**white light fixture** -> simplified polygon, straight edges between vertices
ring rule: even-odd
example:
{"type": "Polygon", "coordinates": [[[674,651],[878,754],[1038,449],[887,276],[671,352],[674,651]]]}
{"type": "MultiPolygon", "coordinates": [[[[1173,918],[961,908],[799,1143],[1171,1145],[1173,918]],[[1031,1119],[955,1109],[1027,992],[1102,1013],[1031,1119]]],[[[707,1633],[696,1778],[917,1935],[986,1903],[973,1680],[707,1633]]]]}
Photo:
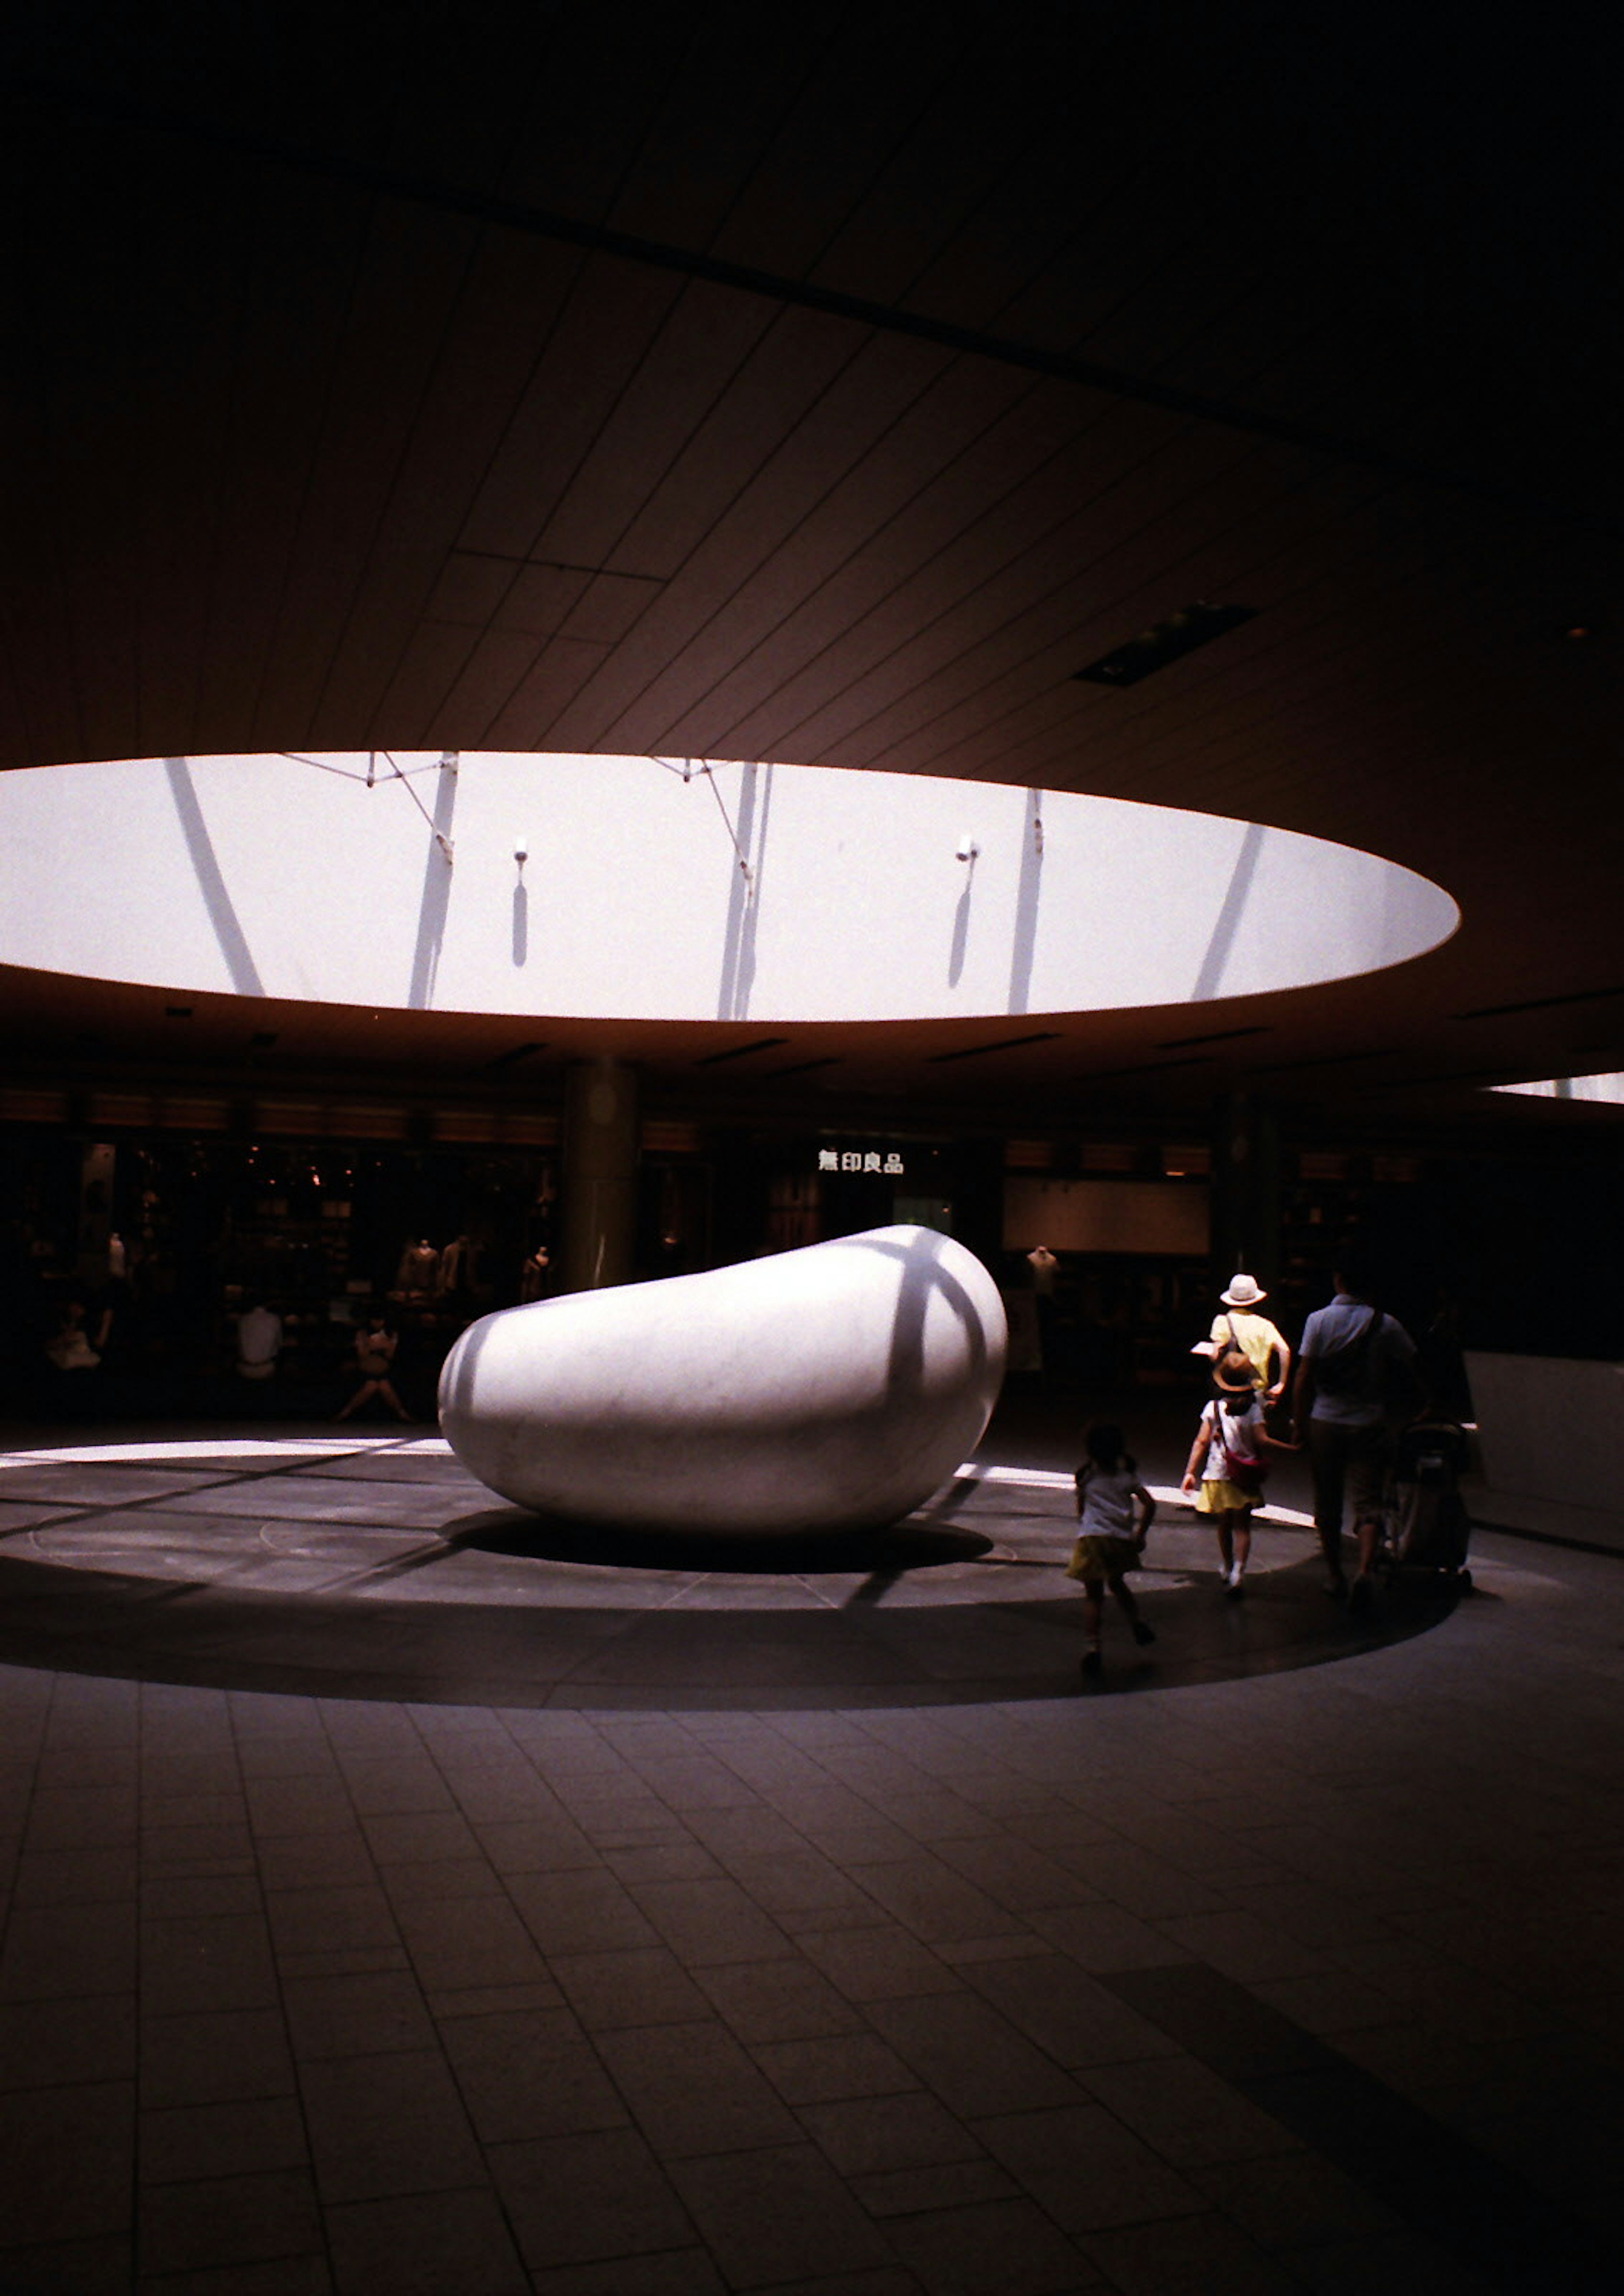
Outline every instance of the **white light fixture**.
{"type": "Polygon", "coordinates": [[[966,833],[960,838],[956,851],[956,857],[962,863],[972,863],[979,855],[980,845],[972,834],[966,833]]]}

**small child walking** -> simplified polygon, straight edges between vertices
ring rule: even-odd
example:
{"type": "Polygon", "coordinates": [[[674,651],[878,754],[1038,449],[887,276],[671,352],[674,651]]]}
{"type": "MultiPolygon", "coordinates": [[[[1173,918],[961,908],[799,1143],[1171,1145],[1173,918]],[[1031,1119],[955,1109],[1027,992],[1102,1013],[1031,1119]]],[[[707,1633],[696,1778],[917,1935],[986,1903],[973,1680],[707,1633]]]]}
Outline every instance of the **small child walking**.
{"type": "Polygon", "coordinates": [[[1279,1442],[1267,1433],[1251,1363],[1239,1349],[1224,1351],[1214,1365],[1216,1392],[1204,1406],[1180,1488],[1186,1496],[1193,1493],[1195,1510],[1214,1521],[1220,1556],[1222,1588],[1226,1600],[1239,1601],[1251,1545],[1251,1513],[1261,1496],[1267,1451],[1290,1451],[1297,1447],[1279,1442]]]}
{"type": "Polygon", "coordinates": [[[1136,1462],[1127,1453],[1120,1427],[1108,1423],[1090,1426],[1085,1436],[1085,1457],[1075,1476],[1079,1530],[1066,1575],[1081,1582],[1086,1611],[1087,1644],[1080,1666],[1085,1678],[1097,1675],[1102,1668],[1101,1640],[1105,1590],[1108,1587],[1128,1620],[1136,1644],[1154,1644],[1156,1635],[1140,1617],[1136,1600],[1125,1583],[1125,1574],[1136,1564],[1156,1511],[1154,1501],[1139,1479],[1136,1462]]]}

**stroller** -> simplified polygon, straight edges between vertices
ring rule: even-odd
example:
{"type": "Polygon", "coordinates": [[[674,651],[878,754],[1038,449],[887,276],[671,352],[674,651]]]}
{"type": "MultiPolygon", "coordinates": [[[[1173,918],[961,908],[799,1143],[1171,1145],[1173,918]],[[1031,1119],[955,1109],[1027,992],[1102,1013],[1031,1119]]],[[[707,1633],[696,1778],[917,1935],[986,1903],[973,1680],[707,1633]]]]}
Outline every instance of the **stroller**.
{"type": "Polygon", "coordinates": [[[1463,1592],[1472,1585],[1467,1562],[1472,1524],[1458,1483],[1469,1463],[1470,1440],[1461,1425],[1442,1420],[1415,1423],[1401,1431],[1398,1440],[1393,1476],[1393,1503],[1386,1520],[1383,1549],[1388,1569],[1423,1570],[1450,1579],[1463,1592]]]}

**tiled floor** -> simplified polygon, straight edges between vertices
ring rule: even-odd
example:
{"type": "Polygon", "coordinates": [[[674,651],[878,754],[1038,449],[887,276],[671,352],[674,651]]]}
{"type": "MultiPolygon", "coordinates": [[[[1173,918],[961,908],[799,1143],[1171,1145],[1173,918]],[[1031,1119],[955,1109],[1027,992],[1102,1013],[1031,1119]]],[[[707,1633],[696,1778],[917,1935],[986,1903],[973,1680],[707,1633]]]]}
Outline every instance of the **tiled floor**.
{"type": "MultiPolygon", "coordinates": [[[[562,1675],[561,1653],[632,1640],[655,1604],[491,1599],[506,1578],[590,1567],[496,1546],[445,1553],[466,1496],[438,1453],[340,1454],[312,1438],[298,1512],[249,1498],[257,1460],[214,1439],[183,1464],[41,1455],[0,1477],[6,1598],[5,1647],[69,1630],[62,1590],[31,1611],[26,1574],[76,1576],[94,1593],[64,1665],[0,1666],[0,2290],[318,2296],[675,2296],[725,2289],[803,2296],[1044,2296],[1044,2292],[1603,2290],[1623,2286],[1615,2200],[1624,2132],[1624,1775],[1618,1753],[1623,1578],[1613,1557],[1482,1535],[1473,1595],[1418,1632],[1356,1638],[1308,1585],[1303,1533],[1282,1529],[1245,1612],[1279,1628],[1238,1663],[1197,1533],[1166,1529],[1146,1610],[1169,1623],[1165,1671],[1111,1662],[1132,1698],[1032,1679],[1030,1637],[1076,1636],[1064,1593],[983,1593],[984,1565],[956,1551],[926,1567],[973,1580],[933,1603],[878,1570],[867,1607],[951,1624],[953,1641],[892,1644],[881,1700],[808,1668],[799,1625],[839,1611],[769,1571],[709,1603],[685,1567],[676,1631],[735,1668],[707,1702],[691,1672],[562,1675]],[[478,1580],[417,1611],[469,1631],[494,1607],[572,1701],[346,1697],[294,1633],[262,1659],[282,1687],[232,1687],[228,1596],[296,1612],[418,1554],[478,1580]],[[164,1646],[149,1617],[199,1612],[183,1642],[191,1682],[122,1678],[164,1646]],[[759,1707],[721,1636],[742,1618],[780,1669],[759,1707]],[[963,1654],[975,1636],[998,1652],[982,1695],[963,1654]]],[[[984,1537],[1029,1577],[1064,1531],[1063,1491],[1031,1480],[992,1485],[984,1537]]],[[[346,1632],[380,1632],[379,1677],[400,1662],[398,1603],[354,1591],[346,1632]]],[[[1006,1464],[1039,1478],[1058,1464],[1036,1441],[1006,1464]]]]}

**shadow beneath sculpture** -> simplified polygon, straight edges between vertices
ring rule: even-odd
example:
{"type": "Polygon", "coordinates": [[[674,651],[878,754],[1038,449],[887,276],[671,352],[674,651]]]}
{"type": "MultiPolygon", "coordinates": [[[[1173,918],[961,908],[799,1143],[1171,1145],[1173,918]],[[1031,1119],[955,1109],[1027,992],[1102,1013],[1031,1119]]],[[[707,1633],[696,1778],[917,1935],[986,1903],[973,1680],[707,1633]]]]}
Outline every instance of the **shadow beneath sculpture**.
{"type": "MultiPolygon", "coordinates": [[[[1059,1571],[1000,1548],[926,1564],[947,1535],[925,1526],[869,1545],[848,1580],[738,1570],[744,1542],[730,1543],[726,1570],[639,1570],[536,1556],[523,1593],[500,1580],[499,1541],[548,1533],[531,1518],[463,1518],[459,1547],[434,1539],[426,1554],[493,1573],[489,1585],[442,1599],[435,1569],[367,1568],[331,1581],[325,1593],[245,1589],[229,1578],[169,1582],[0,1556],[0,1663],[218,1688],[508,1708],[717,1710],[973,1704],[1078,1696],[1083,1608],[1059,1571]]],[[[1105,1677],[1083,1693],[1091,1698],[1316,1667],[1403,1641],[1445,1623],[1458,1597],[1432,1587],[1395,1587],[1372,1617],[1356,1620],[1324,1602],[1315,1560],[1267,1574],[1243,1606],[1215,1605],[1210,1586],[1176,1578],[1161,1590],[1150,1572],[1140,1589],[1159,1638],[1153,1651],[1111,1650],[1105,1677]]]]}
{"type": "Polygon", "coordinates": [[[751,1576],[849,1576],[855,1572],[892,1579],[912,1570],[975,1561],[994,1552],[994,1541],[969,1529],[904,1523],[835,1534],[802,1535],[731,1533],[721,1537],[692,1532],[623,1529],[504,1508],[447,1525],[440,1535],[448,1546],[548,1562],[587,1564],[622,1570],[751,1576]]]}

